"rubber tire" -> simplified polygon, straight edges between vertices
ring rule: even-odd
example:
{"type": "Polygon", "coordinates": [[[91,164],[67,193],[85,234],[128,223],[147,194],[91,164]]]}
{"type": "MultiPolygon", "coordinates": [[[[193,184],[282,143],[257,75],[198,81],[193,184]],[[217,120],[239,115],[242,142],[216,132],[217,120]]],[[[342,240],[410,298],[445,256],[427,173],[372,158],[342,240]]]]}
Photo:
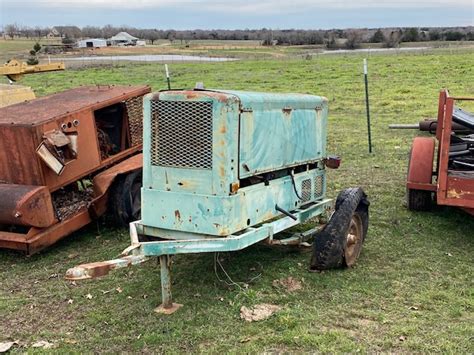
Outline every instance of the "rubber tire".
{"type": "MultiPolygon", "coordinates": [[[[363,226],[363,239],[364,241],[368,231],[369,219],[369,209],[370,203],[362,189],[361,189],[363,194],[362,198],[356,208],[355,212],[360,214],[363,226]]],[[[353,193],[354,188],[349,188],[340,192],[336,199],[335,210],[339,210],[343,202],[349,197],[351,193],[353,193]]]]}
{"type": "Polygon", "coordinates": [[[368,209],[370,204],[364,191],[360,188],[351,188],[341,191],[336,200],[335,210],[328,223],[323,230],[315,234],[313,245],[313,252],[310,263],[310,271],[316,271],[342,267],[346,267],[344,256],[347,240],[347,235],[349,230],[351,219],[354,214],[358,214],[362,222],[362,243],[364,242],[368,231],[369,215],[368,209]]]}
{"type": "Polygon", "coordinates": [[[137,196],[136,188],[136,184],[139,183],[141,188],[142,176],[142,170],[138,170],[127,174],[118,176],[115,180],[111,189],[109,197],[109,213],[112,217],[114,221],[118,226],[125,227],[129,225],[129,223],[140,218],[140,215],[133,211],[132,204],[136,198],[141,199],[141,193],[140,189],[137,196]]]}
{"type": "Polygon", "coordinates": [[[431,191],[411,189],[407,189],[407,205],[409,210],[414,211],[427,211],[431,209],[433,205],[432,193],[431,191]]]}

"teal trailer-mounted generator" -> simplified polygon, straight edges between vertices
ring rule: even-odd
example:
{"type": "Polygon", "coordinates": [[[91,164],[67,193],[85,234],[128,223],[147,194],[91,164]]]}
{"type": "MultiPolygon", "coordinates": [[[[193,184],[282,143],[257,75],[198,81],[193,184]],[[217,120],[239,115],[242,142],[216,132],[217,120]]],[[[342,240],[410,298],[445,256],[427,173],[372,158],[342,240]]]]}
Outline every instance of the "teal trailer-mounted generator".
{"type": "Polygon", "coordinates": [[[334,212],[325,225],[316,224],[312,218],[327,214],[333,207],[332,200],[326,198],[326,168],[338,168],[340,161],[339,157],[330,156],[326,153],[328,102],[324,97],[300,94],[277,94],[237,91],[196,89],[162,91],[147,95],[144,100],[143,184],[141,194],[141,220],[130,224],[131,244],[119,259],[77,266],[67,271],[67,278],[73,280],[102,276],[112,269],[140,263],[155,255],[160,258],[163,302],[158,311],[170,314],[180,306],[171,299],[170,258],[175,254],[236,251],[259,242],[275,245],[309,245],[308,241],[313,241],[313,252],[310,264],[310,271],[353,265],[358,257],[368,228],[368,201],[361,188],[345,189],[336,200],[334,212]],[[308,221],[308,232],[289,234],[281,238],[277,233],[308,221]]]}

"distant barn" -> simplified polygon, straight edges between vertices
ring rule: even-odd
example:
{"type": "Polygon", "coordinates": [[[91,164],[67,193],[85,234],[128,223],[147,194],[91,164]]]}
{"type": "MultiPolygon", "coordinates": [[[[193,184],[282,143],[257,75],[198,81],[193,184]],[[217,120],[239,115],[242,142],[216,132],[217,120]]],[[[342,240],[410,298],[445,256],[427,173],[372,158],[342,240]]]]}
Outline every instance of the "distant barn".
{"type": "Polygon", "coordinates": [[[78,48],[93,48],[106,47],[107,45],[107,40],[98,38],[94,38],[90,39],[86,39],[78,41],[76,44],[78,48]]]}
{"type": "Polygon", "coordinates": [[[129,45],[133,45],[133,46],[137,44],[138,38],[135,37],[131,35],[126,32],[121,32],[116,35],[110,38],[109,40],[112,45],[116,45],[121,46],[125,45],[125,46],[129,45]]]}

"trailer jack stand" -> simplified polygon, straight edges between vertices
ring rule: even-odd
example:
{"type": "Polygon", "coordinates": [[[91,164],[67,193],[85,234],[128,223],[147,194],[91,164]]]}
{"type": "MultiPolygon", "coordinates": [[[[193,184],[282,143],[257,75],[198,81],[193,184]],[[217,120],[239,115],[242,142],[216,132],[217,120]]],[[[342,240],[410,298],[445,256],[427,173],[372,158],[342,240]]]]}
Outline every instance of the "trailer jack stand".
{"type": "Polygon", "coordinates": [[[172,302],[171,283],[170,269],[171,269],[171,255],[163,255],[159,257],[160,262],[161,276],[162,302],[162,304],[155,309],[156,313],[164,314],[168,315],[173,313],[183,306],[182,304],[174,303],[172,302]]]}

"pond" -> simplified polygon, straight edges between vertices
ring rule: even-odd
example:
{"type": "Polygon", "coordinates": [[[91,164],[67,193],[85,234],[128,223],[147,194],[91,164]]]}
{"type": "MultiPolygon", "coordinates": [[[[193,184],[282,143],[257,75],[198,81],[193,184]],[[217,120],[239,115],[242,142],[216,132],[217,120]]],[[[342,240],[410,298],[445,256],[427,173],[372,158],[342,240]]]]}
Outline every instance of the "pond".
{"type": "Polygon", "coordinates": [[[219,62],[234,61],[239,59],[234,58],[216,57],[197,56],[185,55],[118,55],[114,56],[93,56],[73,57],[55,58],[55,60],[81,62],[116,62],[121,61],[144,62],[219,62]]]}

